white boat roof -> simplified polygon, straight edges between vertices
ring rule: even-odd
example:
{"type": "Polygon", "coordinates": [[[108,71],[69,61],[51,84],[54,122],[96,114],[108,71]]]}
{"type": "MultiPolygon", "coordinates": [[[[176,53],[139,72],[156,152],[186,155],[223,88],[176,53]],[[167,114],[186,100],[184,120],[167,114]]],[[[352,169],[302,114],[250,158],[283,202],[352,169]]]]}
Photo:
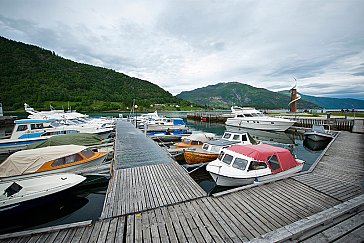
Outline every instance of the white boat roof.
{"type": "Polygon", "coordinates": [[[192,134],[189,136],[187,138],[194,141],[199,141],[204,143],[209,141],[215,137],[215,134],[211,133],[195,133],[197,134],[192,134]]]}
{"type": "Polygon", "coordinates": [[[62,145],[60,146],[52,146],[34,149],[26,150],[19,151],[15,153],[10,155],[4,162],[0,164],[0,177],[5,177],[19,175],[23,174],[32,173],[36,171],[46,162],[67,156],[80,152],[88,147],[84,146],[74,145],[62,145]]]}

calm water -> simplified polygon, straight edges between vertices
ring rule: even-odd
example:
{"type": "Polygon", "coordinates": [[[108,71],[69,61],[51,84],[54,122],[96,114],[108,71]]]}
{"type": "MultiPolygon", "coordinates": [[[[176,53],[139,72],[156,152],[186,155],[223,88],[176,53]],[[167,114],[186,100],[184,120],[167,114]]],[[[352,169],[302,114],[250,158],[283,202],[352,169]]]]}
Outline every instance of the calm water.
{"type": "MultiPolygon", "coordinates": [[[[88,220],[95,220],[100,217],[107,188],[107,182],[93,186],[92,187],[76,188],[68,193],[68,195],[57,201],[50,203],[19,218],[4,219],[0,219],[0,234],[18,231],[45,227],[76,222],[88,220]]],[[[302,136],[297,134],[281,133],[275,133],[263,132],[252,130],[250,133],[253,137],[267,143],[278,146],[292,149],[294,153],[297,157],[306,161],[304,170],[308,169],[321,153],[325,145],[317,151],[313,151],[314,148],[309,149],[307,144],[304,145],[302,136]]],[[[188,120],[187,123],[192,132],[210,132],[215,134],[221,136],[227,128],[222,124],[192,121],[188,120]]],[[[192,174],[192,176],[205,191],[210,192],[222,191],[231,188],[216,187],[214,182],[206,171],[201,171],[198,176],[192,174]]],[[[186,118],[187,112],[160,112],[160,114],[170,117],[177,117],[186,118]]],[[[9,133],[13,129],[10,127],[4,128],[0,126],[0,132],[9,133]]],[[[95,115],[118,117],[118,113],[112,113],[108,114],[104,113],[95,115]]],[[[123,114],[128,116],[128,113],[123,114]]]]}

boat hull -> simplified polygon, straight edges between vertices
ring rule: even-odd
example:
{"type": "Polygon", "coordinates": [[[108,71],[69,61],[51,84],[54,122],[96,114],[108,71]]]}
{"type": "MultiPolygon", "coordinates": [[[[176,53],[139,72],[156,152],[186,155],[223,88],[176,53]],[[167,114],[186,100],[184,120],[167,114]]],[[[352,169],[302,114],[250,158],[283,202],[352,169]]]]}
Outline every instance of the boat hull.
{"type": "Polygon", "coordinates": [[[257,183],[262,182],[269,180],[277,179],[291,175],[292,175],[301,171],[302,171],[304,163],[301,163],[301,164],[295,167],[279,173],[255,177],[248,177],[244,178],[240,177],[230,177],[223,175],[210,172],[210,174],[215,182],[217,186],[225,186],[229,187],[234,186],[243,186],[247,185],[252,184],[255,182],[257,183]]]}
{"type": "Polygon", "coordinates": [[[62,196],[70,189],[83,182],[86,178],[80,175],[68,174],[58,174],[54,175],[38,176],[32,178],[24,179],[13,179],[12,181],[6,182],[0,184],[0,190],[2,194],[0,198],[0,217],[2,218],[21,214],[26,211],[40,206],[62,196]],[[5,191],[13,183],[15,183],[22,188],[10,196],[6,196],[5,191]]]}
{"type": "Polygon", "coordinates": [[[328,141],[332,139],[332,136],[330,135],[316,133],[312,132],[313,133],[305,133],[304,135],[306,138],[316,142],[321,141],[328,141]]]}
{"type": "Polygon", "coordinates": [[[217,153],[207,153],[196,151],[188,150],[184,150],[184,157],[185,161],[189,164],[194,164],[211,162],[217,158],[219,154],[217,153]]]}
{"type": "Polygon", "coordinates": [[[263,119],[259,120],[246,120],[234,118],[228,118],[225,124],[229,126],[240,127],[244,128],[261,130],[270,131],[285,131],[294,124],[294,121],[286,120],[288,121],[276,120],[267,120],[263,119]]]}
{"type": "Polygon", "coordinates": [[[27,146],[28,145],[36,142],[40,142],[44,141],[49,137],[47,136],[48,137],[44,137],[25,139],[6,139],[0,140],[0,154],[7,154],[15,152],[21,150],[25,149],[27,146]]]}

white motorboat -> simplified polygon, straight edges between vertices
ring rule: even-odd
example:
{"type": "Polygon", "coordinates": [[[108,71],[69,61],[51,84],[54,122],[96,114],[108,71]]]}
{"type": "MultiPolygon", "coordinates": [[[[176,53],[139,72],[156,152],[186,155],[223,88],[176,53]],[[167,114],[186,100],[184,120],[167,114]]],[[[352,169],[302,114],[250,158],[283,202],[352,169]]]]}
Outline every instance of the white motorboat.
{"type": "Polygon", "coordinates": [[[80,113],[70,109],[66,111],[62,110],[55,110],[51,105],[49,111],[37,111],[25,103],[24,106],[26,112],[29,113],[28,118],[31,119],[39,119],[56,120],[61,123],[65,125],[88,126],[95,126],[98,128],[111,128],[115,127],[116,119],[111,118],[99,117],[98,118],[92,117],[92,118],[85,114],[80,113]]]}
{"type": "Polygon", "coordinates": [[[0,182],[12,180],[16,178],[22,178],[31,177],[35,175],[39,175],[68,172],[77,173],[83,169],[100,165],[105,161],[108,152],[93,152],[87,146],[71,145],[61,145],[59,146],[52,146],[32,149],[19,151],[12,154],[2,163],[0,165],[0,182]]]}
{"type": "Polygon", "coordinates": [[[330,130],[326,131],[322,125],[313,125],[312,128],[304,133],[304,137],[306,138],[317,142],[318,141],[330,141],[334,136],[334,135],[330,130]]]}
{"type": "Polygon", "coordinates": [[[285,131],[295,123],[295,121],[283,118],[275,117],[270,117],[265,115],[261,112],[251,107],[242,107],[232,106],[231,109],[234,116],[233,118],[227,118],[226,125],[254,129],[272,131],[285,131]]]}
{"type": "Polygon", "coordinates": [[[23,149],[28,145],[32,143],[37,142],[43,141],[52,136],[56,135],[60,135],[74,133],[85,133],[96,134],[103,138],[108,137],[113,130],[113,128],[101,128],[94,126],[67,125],[60,124],[57,120],[27,119],[21,119],[14,121],[15,125],[11,137],[8,139],[0,139],[0,153],[9,153],[17,151],[23,149]]]}
{"type": "Polygon", "coordinates": [[[261,144],[257,145],[233,145],[227,148],[222,149],[217,159],[209,163],[206,168],[218,186],[241,186],[251,184],[255,182],[261,182],[275,178],[284,177],[301,171],[305,161],[294,158],[288,149],[273,146],[265,144],[261,144]]]}
{"type": "Polygon", "coordinates": [[[0,218],[4,220],[6,216],[13,216],[16,214],[20,214],[29,209],[40,206],[42,203],[46,203],[58,196],[63,192],[83,182],[86,178],[80,175],[77,175],[68,173],[66,174],[57,174],[38,176],[27,178],[17,179],[9,180],[11,181],[0,182],[0,218]]]}

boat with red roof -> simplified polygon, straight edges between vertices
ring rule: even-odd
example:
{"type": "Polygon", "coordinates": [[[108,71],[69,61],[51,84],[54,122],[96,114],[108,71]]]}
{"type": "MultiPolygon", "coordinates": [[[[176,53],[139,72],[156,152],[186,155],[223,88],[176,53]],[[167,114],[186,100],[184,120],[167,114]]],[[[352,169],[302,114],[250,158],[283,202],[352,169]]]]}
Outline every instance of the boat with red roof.
{"type": "Polygon", "coordinates": [[[259,144],[257,145],[235,145],[222,149],[217,159],[211,162],[207,165],[206,169],[211,175],[217,185],[222,186],[241,186],[251,184],[255,182],[260,182],[272,179],[284,177],[301,171],[305,161],[294,158],[290,151],[287,149],[266,144],[259,144]]]}

